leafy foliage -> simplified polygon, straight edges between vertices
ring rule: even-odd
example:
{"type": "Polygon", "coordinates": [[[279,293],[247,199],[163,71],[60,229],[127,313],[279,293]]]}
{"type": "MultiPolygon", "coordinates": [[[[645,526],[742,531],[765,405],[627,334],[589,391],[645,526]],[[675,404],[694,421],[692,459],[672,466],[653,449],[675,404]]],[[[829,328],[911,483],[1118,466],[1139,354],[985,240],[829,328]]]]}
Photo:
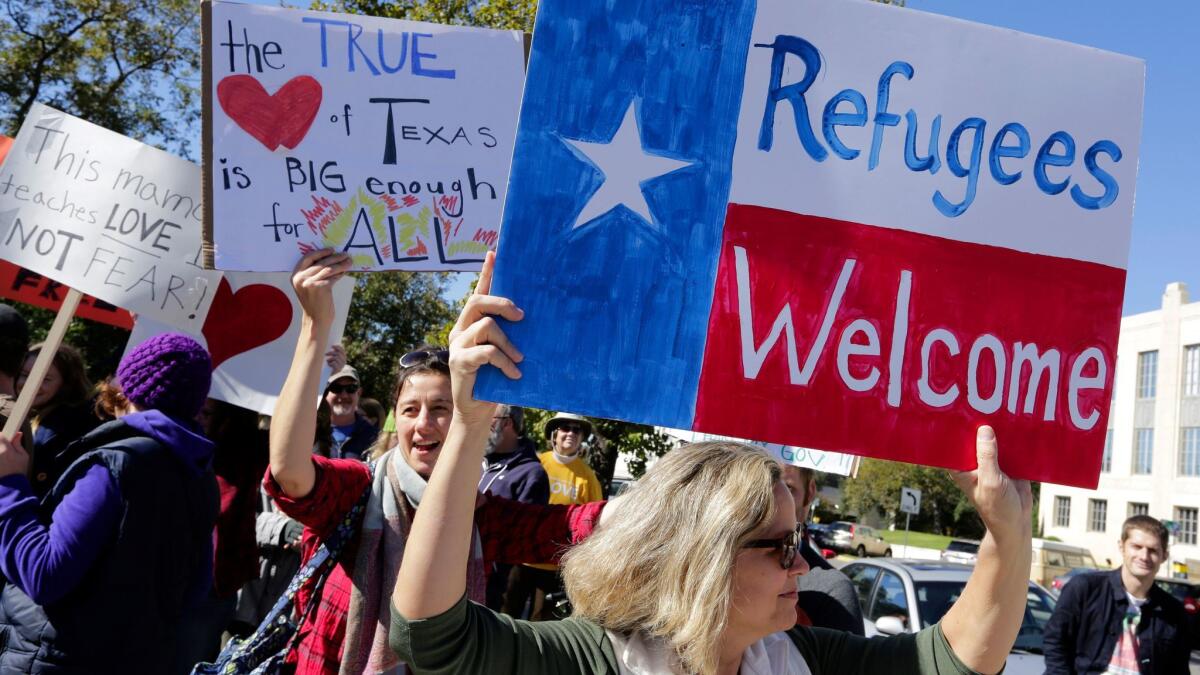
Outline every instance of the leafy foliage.
{"type": "Polygon", "coordinates": [[[846,480],[843,484],[843,499],[846,509],[861,516],[875,512],[902,527],[906,515],[899,512],[899,501],[902,487],[916,488],[922,491],[921,512],[912,518],[911,529],[948,535],[977,538],[982,536],[984,529],[976,511],[948,473],[942,469],[875,459],[864,459],[856,478],[846,480]]]}
{"type": "Polygon", "coordinates": [[[449,275],[445,273],[376,272],[357,276],[355,293],[350,310],[343,341],[347,351],[348,362],[359,370],[365,396],[376,398],[388,409],[395,403],[389,400],[398,360],[405,353],[421,343],[446,344],[440,332],[457,314],[456,308],[446,303],[442,297],[449,282],[449,275]]]}
{"type": "Polygon", "coordinates": [[[318,1],[313,3],[313,9],[362,14],[381,17],[424,21],[445,24],[479,26],[503,29],[532,30],[537,4],[536,0],[450,0],[422,1],[406,0],[399,2],[391,2],[387,0],[335,0],[331,2],[318,1]]]}
{"type": "Polygon", "coordinates": [[[0,16],[0,129],[13,136],[34,102],[42,102],[122,134],[188,155],[196,123],[199,119],[200,15],[194,0],[5,0],[0,16]]]}

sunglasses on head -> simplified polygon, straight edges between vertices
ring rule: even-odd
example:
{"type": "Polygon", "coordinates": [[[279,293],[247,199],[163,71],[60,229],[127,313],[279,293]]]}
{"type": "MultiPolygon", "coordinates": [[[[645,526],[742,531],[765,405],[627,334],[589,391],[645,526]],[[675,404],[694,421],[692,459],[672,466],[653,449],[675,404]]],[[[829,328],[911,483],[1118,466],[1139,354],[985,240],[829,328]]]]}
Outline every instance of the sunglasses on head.
{"type": "Polygon", "coordinates": [[[449,354],[448,350],[417,350],[406,353],[400,358],[399,363],[402,368],[410,368],[430,364],[435,362],[448,365],[449,354]]]}
{"type": "Polygon", "coordinates": [[[330,384],[328,387],[328,391],[335,394],[352,394],[358,391],[359,387],[358,383],[349,383],[347,384],[330,384]]]}
{"type": "Polygon", "coordinates": [[[792,567],[798,554],[799,545],[801,540],[802,524],[798,524],[794,530],[781,537],[766,539],[756,539],[744,544],[742,548],[776,548],[779,553],[779,561],[782,568],[786,570],[792,567]]]}

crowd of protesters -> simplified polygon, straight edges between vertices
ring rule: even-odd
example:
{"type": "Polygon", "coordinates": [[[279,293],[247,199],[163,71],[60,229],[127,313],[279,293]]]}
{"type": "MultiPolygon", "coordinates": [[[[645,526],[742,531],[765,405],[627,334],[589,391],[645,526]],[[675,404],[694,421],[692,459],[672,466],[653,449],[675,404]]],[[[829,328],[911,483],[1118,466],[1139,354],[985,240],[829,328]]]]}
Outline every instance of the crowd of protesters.
{"type": "MultiPolygon", "coordinates": [[[[609,502],[582,449],[606,443],[585,417],[558,412],[534,438],[520,407],[479,402],[470,396],[475,373],[486,362],[517,378],[522,357],[492,318],[522,319],[512,302],[488,295],[491,257],[445,348],[419,344],[397,361],[393,386],[378,400],[365,397],[359,373],[330,339],[334,310],[331,288],[351,266],[346,255],[317,250],[299,263],[292,280],[305,317],[289,372],[271,418],[208,397],[213,365],[203,346],[181,333],[155,336],[128,352],[113,376],[93,386],[82,353],[68,345],[58,347],[20,434],[0,441],[0,673],[130,673],[251,672],[246,650],[268,644],[280,673],[666,673],[999,672],[1024,615],[1031,532],[1029,485],[999,471],[995,434],[980,426],[977,470],[955,476],[988,528],[975,571],[962,595],[938,625],[905,636],[865,639],[856,588],[802,536],[817,489],[813,471],[780,465],[759,450],[733,443],[699,443],[670,452],[624,494],[609,502]]],[[[8,417],[40,351],[18,310],[0,303],[0,424],[8,417]]],[[[1106,664],[1107,653],[1088,642],[1089,659],[1106,664]]],[[[1136,632],[1117,651],[1137,655],[1136,632]]]]}

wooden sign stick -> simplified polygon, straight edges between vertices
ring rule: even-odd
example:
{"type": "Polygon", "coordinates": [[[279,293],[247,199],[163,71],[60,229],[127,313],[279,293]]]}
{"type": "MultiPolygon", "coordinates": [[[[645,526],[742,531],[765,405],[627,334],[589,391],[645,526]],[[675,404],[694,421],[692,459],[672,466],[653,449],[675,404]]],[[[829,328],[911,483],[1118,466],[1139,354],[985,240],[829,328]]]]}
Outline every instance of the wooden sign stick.
{"type": "Polygon", "coordinates": [[[3,436],[10,439],[19,431],[32,406],[34,398],[63,339],[82,297],[82,293],[74,288],[70,288],[38,355],[33,367],[23,386],[13,409],[2,432],[3,436]]]}

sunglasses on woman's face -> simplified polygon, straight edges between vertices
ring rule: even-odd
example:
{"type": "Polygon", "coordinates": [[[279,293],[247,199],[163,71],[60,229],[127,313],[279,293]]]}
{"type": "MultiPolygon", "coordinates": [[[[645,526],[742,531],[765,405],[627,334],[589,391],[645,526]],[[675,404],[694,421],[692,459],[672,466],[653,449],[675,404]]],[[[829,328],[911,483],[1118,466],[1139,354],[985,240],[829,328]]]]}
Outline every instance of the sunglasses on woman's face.
{"type": "Polygon", "coordinates": [[[332,384],[328,386],[328,391],[335,394],[352,394],[357,392],[359,388],[359,385],[355,383],[350,383],[346,384],[332,384]]]}
{"type": "Polygon", "coordinates": [[[565,433],[569,433],[582,434],[585,428],[581,425],[577,424],[564,424],[558,427],[561,432],[565,433]]]}
{"type": "Polygon", "coordinates": [[[782,568],[786,570],[792,567],[798,554],[803,524],[798,524],[794,530],[781,537],[776,538],[752,540],[743,545],[743,548],[773,548],[779,550],[779,561],[782,568]]]}
{"type": "Polygon", "coordinates": [[[448,350],[417,350],[404,354],[399,361],[399,365],[403,368],[410,368],[437,362],[448,365],[449,354],[448,350]]]}

